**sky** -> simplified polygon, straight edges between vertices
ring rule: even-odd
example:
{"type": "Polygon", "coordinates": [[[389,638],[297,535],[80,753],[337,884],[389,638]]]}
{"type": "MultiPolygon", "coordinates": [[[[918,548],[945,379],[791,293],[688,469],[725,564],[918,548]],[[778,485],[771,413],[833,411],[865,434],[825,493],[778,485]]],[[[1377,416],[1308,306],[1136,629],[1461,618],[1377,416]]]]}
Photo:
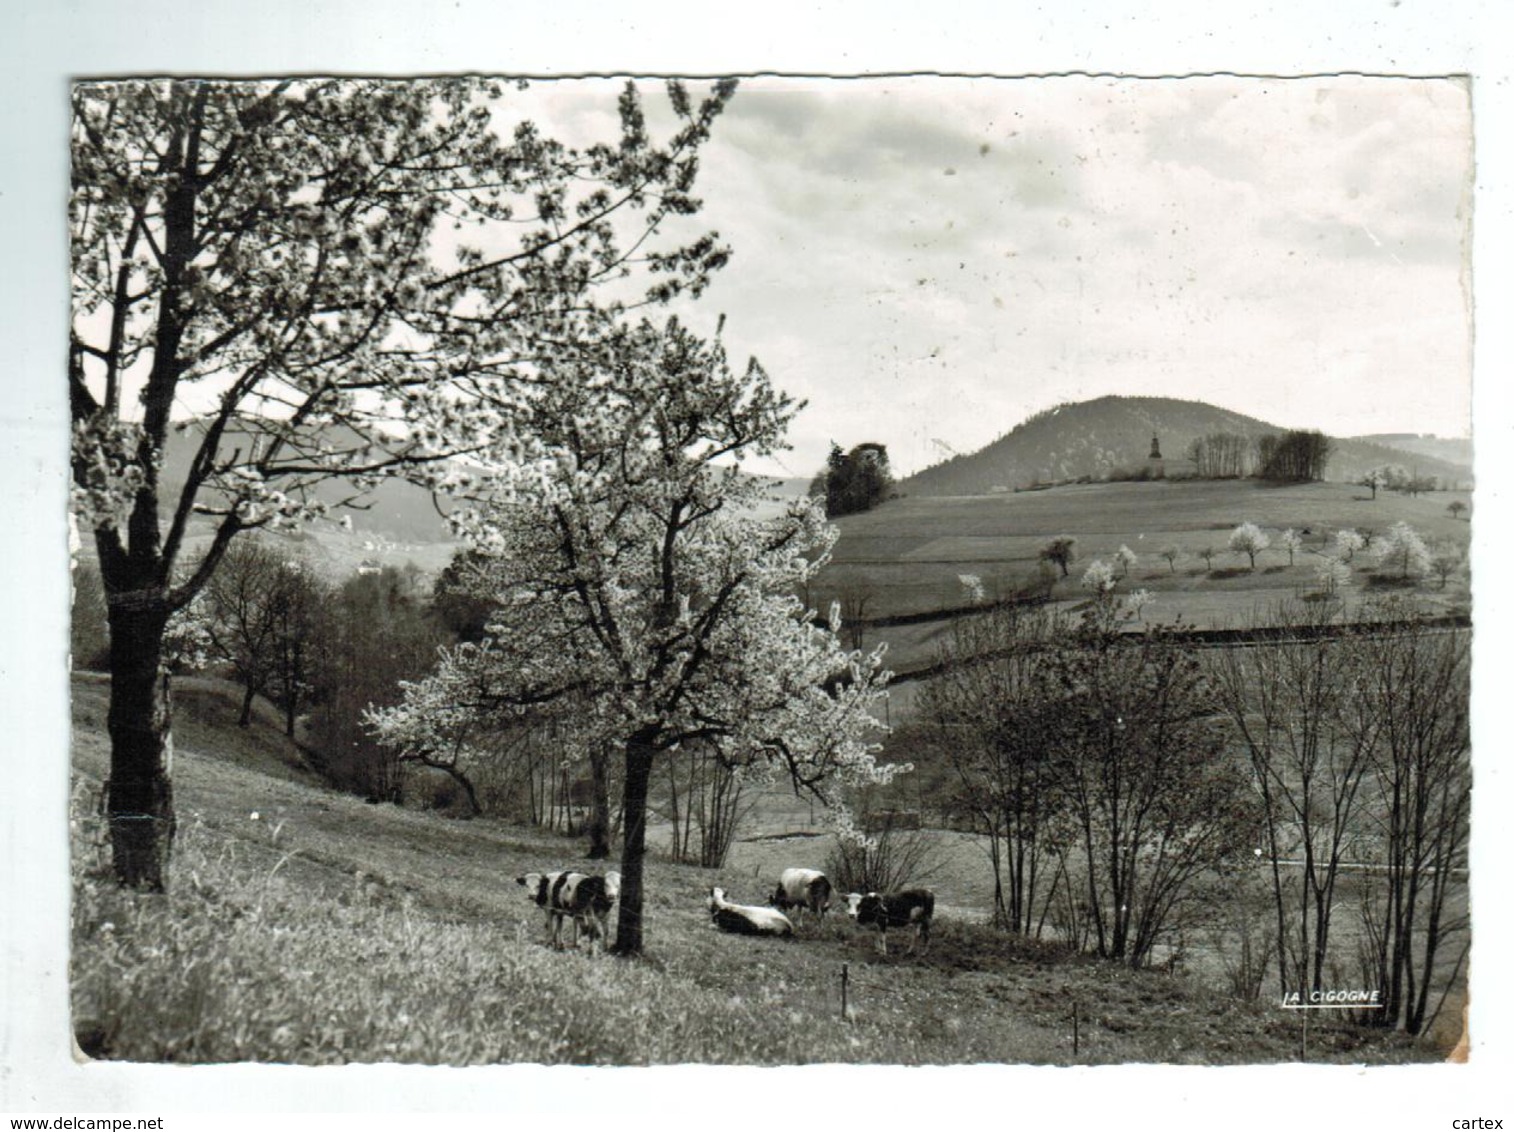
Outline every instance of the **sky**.
{"type": "MultiPolygon", "coordinates": [[[[1286,427],[1318,428],[1337,436],[1397,431],[1471,435],[1471,107],[1467,84],[1450,78],[954,78],[935,75],[868,79],[746,79],[716,127],[700,163],[701,224],[719,231],[736,253],[692,313],[708,333],[721,313],[733,361],[756,355],[782,389],[808,402],[789,434],[794,450],[763,470],[806,477],[819,469],[831,443],[883,442],[899,474],[984,446],[1039,409],[1109,394],[1167,396],[1211,402],[1286,427]]],[[[566,132],[614,130],[613,82],[560,83],[533,89],[566,132]]],[[[656,84],[646,84],[648,103],[661,102],[656,84]]]]}

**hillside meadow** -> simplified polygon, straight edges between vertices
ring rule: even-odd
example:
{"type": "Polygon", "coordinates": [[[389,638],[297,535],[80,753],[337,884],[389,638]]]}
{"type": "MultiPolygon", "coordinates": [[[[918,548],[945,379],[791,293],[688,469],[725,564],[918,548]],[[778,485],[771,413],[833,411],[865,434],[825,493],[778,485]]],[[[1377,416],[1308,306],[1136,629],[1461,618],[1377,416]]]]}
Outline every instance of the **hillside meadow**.
{"type": "Polygon", "coordinates": [[[768,839],[739,844],[731,869],[706,871],[653,858],[648,867],[648,953],[638,962],[550,950],[539,915],[512,881],[522,871],[578,864],[581,844],[490,819],[462,822],[333,793],[316,786],[270,716],[236,729],[232,691],[214,681],[180,681],[175,783],[180,826],[169,895],[122,892],[111,883],[98,801],[107,755],[104,681],[81,676],[74,695],[74,915],[72,975],[75,1033],[90,1057],[144,1061],[329,1063],[388,1061],[436,1064],[889,1063],[905,1064],[1158,1062],[1224,1064],[1299,1060],[1375,1064],[1438,1059],[1444,1050],[1337,1022],[1301,1024],[1269,1001],[1239,1002],[1199,978],[1123,968],[991,930],[949,872],[936,882],[943,908],[928,952],[883,956],[841,916],[801,924],[795,942],[720,935],[709,927],[702,903],[709,885],[722,884],[741,900],[760,900],[774,861],[822,849],[768,839]],[[849,975],[848,1016],[840,1008],[842,969],[849,975]]]}
{"type": "MultiPolygon", "coordinates": [[[[979,576],[990,595],[1010,593],[1038,578],[1040,549],[1054,536],[1075,536],[1077,556],[1065,578],[1056,571],[1049,597],[1072,605],[1086,598],[1080,578],[1092,559],[1110,561],[1122,545],[1139,556],[1121,591],[1146,590],[1155,598],[1142,614],[1145,620],[1207,629],[1252,626],[1279,603],[1315,592],[1318,555],[1333,550],[1336,532],[1344,527],[1383,535],[1395,522],[1407,522],[1431,545],[1464,555],[1470,542],[1470,522],[1447,513],[1451,501],[1470,502],[1465,494],[1442,492],[1410,497],[1379,491],[1375,501],[1364,487],[1335,483],[1270,486],[1254,481],[1154,481],[1060,486],[1043,490],[943,498],[896,498],[868,513],[843,517],[832,562],[813,588],[812,599],[822,604],[845,593],[866,595],[864,620],[963,607],[968,598],[960,576],[979,576]],[[1253,571],[1246,556],[1227,551],[1229,534],[1242,522],[1254,522],[1271,536],[1274,544],[1259,555],[1253,571]],[[1309,532],[1292,560],[1277,544],[1277,534],[1286,529],[1309,532]],[[1171,564],[1159,553],[1170,545],[1179,552],[1171,564]],[[1208,563],[1199,554],[1207,548],[1216,552],[1208,563]]],[[[889,643],[888,667],[903,672],[931,663],[950,629],[947,620],[866,629],[863,644],[889,643]]],[[[1419,583],[1417,597],[1431,612],[1463,612],[1470,608],[1468,581],[1463,572],[1441,589],[1436,578],[1419,583]]],[[[1376,559],[1368,549],[1354,558],[1355,574],[1344,595],[1348,602],[1373,588],[1376,559]]]]}

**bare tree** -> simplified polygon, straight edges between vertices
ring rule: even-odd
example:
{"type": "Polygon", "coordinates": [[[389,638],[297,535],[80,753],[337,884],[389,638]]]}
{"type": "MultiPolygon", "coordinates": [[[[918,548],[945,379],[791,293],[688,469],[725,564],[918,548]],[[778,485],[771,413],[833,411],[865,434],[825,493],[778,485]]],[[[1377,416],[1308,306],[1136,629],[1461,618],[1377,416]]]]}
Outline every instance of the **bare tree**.
{"type": "Polygon", "coordinates": [[[1144,966],[1168,933],[1205,920],[1230,871],[1249,853],[1256,821],[1242,769],[1227,756],[1207,680],[1192,649],[1153,628],[1132,644],[1119,629],[1125,613],[1117,597],[1107,591],[1093,600],[1072,646],[1056,654],[1057,680],[1065,692],[1055,711],[1062,784],[1082,852],[1082,877],[1098,955],[1144,966]]]}
{"type": "Polygon", "coordinates": [[[1252,446],[1246,437],[1237,433],[1217,432],[1197,438],[1190,443],[1187,454],[1194,464],[1196,473],[1200,478],[1238,478],[1246,474],[1248,452],[1252,446]]]}
{"type": "Polygon", "coordinates": [[[1460,971],[1469,925],[1464,906],[1470,807],[1470,634],[1437,629],[1410,615],[1402,603],[1390,602],[1378,614],[1394,628],[1365,639],[1352,682],[1362,708],[1357,722],[1369,731],[1371,808],[1378,819],[1375,860],[1381,865],[1368,876],[1361,912],[1368,945],[1363,950],[1364,975],[1384,990],[1385,1008],[1367,1020],[1419,1034],[1432,1022],[1439,1002],[1430,997],[1452,985],[1460,971]],[[1443,950],[1460,939],[1464,950],[1450,971],[1445,970],[1443,950]]]}
{"type": "Polygon", "coordinates": [[[1039,558],[1044,561],[1052,562],[1060,568],[1063,577],[1068,577],[1070,564],[1076,560],[1076,538],[1069,536],[1058,536],[1049,540],[1039,551],[1039,558]]]}
{"type": "Polygon", "coordinates": [[[280,562],[274,590],[271,595],[272,649],[266,693],[283,711],[285,736],[295,738],[297,720],[313,692],[316,675],[316,638],[327,615],[332,589],[311,566],[296,557],[280,562]]]}
{"type": "Polygon", "coordinates": [[[755,805],[755,796],[747,789],[742,769],[724,758],[716,747],[700,742],[692,742],[669,754],[666,764],[668,786],[667,809],[672,831],[670,849],[674,860],[685,861],[707,868],[723,868],[739,826],[755,805]]]}
{"type": "Polygon", "coordinates": [[[427,592],[416,572],[387,567],[378,574],[352,576],[332,595],[313,646],[313,705],[310,714],[309,747],[318,770],[337,787],[380,801],[401,800],[401,762],[397,756],[376,742],[363,719],[368,707],[393,703],[402,695],[400,681],[421,678],[434,661],[437,648],[447,642],[447,634],[428,617],[427,592]]]}
{"type": "Polygon", "coordinates": [[[866,619],[876,597],[875,591],[869,585],[853,581],[842,586],[838,597],[844,638],[850,649],[859,650],[863,649],[867,627],[866,619]]]}
{"type": "Polygon", "coordinates": [[[1054,738],[1058,695],[1046,654],[1070,631],[1062,617],[1010,607],[956,621],[950,641],[942,648],[943,675],[923,688],[918,705],[919,728],[926,743],[940,753],[956,779],[948,806],[986,838],[994,885],[995,922],[1019,933],[1039,933],[1047,910],[1038,900],[1050,870],[1046,862],[1068,838],[1050,836],[1062,809],[1054,738]]]}
{"type": "Polygon", "coordinates": [[[255,697],[268,691],[276,656],[276,601],[283,558],[276,550],[262,543],[239,543],[228,550],[220,568],[206,584],[204,603],[211,658],[229,667],[244,688],[238,726],[249,727],[255,697]]]}
{"type": "MultiPolygon", "coordinates": [[[[1330,934],[1342,867],[1356,832],[1363,781],[1370,767],[1370,750],[1376,736],[1370,715],[1351,694],[1352,642],[1322,632],[1303,642],[1212,650],[1208,666],[1221,707],[1248,756],[1262,804],[1263,830],[1276,919],[1275,939],[1281,991],[1321,990],[1328,973],[1330,934]]],[[[1288,604],[1273,611],[1270,625],[1336,628],[1332,607],[1288,604]]]]}
{"type": "Polygon", "coordinates": [[[1450,578],[1460,570],[1464,562],[1463,558],[1459,553],[1451,552],[1444,552],[1434,556],[1431,561],[1431,569],[1439,580],[1441,590],[1445,588],[1450,578]]]}

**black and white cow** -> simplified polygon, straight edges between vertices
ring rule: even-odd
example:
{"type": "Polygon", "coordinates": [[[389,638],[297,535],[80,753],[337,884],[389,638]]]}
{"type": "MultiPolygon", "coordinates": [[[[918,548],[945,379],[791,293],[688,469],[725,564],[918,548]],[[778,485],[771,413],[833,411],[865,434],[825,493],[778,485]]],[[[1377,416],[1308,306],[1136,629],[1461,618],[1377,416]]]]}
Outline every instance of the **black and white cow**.
{"type": "Polygon", "coordinates": [[[723,888],[716,887],[711,889],[707,904],[713,925],[723,931],[739,934],[791,937],[793,933],[793,925],[786,915],[771,907],[735,904],[727,901],[723,888]]]}
{"type": "Polygon", "coordinates": [[[591,954],[596,938],[602,943],[608,931],[608,916],[619,896],[620,875],[614,871],[603,876],[570,871],[547,873],[530,873],[517,878],[517,883],[525,888],[527,897],[544,911],[553,947],[561,947],[561,934],[564,918],[571,918],[574,926],[573,947],[578,947],[580,930],[589,937],[591,954]]]}
{"type": "Polygon", "coordinates": [[[793,867],[782,871],[778,886],[768,902],[784,913],[791,908],[808,909],[813,915],[822,920],[831,902],[832,887],[827,877],[816,869],[793,867]]]}
{"type": "Polygon", "coordinates": [[[848,914],[861,926],[877,926],[879,933],[879,949],[887,955],[886,935],[887,929],[914,926],[915,932],[909,949],[912,954],[917,943],[922,944],[922,950],[928,949],[930,928],[934,910],[934,895],[927,889],[911,889],[896,893],[882,894],[871,892],[864,894],[848,893],[848,914]]]}

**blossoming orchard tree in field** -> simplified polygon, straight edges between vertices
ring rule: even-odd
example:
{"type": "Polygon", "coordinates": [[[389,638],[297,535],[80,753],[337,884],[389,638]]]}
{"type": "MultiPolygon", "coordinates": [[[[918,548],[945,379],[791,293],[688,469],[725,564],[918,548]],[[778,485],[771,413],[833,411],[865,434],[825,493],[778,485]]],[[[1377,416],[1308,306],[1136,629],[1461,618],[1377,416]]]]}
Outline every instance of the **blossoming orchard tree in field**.
{"type": "Polygon", "coordinates": [[[553,141],[519,116],[512,87],[478,78],[414,82],[299,80],[274,82],[126,81],[79,84],[72,95],[72,312],[69,364],[74,514],[93,538],[107,594],[111,673],[109,814],[115,871],[123,885],[163,889],[173,836],[170,705],[163,671],[165,626],[203,589],[236,534],[297,523],[360,495],[386,475],[437,482],[456,457],[514,444],[507,425],[488,410],[522,365],[640,305],[699,291],[728,255],[714,234],[668,235],[699,203],[692,195],[699,149],[735,85],[721,81],[702,102],[670,83],[667,139],[655,142],[634,88],[621,94],[619,135],[581,150],[553,141]],[[164,476],[164,453],[176,428],[192,452],[180,483],[164,476]],[[198,532],[208,545],[191,565],[185,539],[198,532]]]}
{"type": "Polygon", "coordinates": [[[408,687],[404,702],[373,717],[382,738],[405,751],[445,750],[505,719],[567,715],[590,745],[617,752],[624,765],[622,888],[616,951],[635,955],[643,948],[643,873],[649,780],[657,755],[689,743],[704,744],[746,775],[781,776],[828,802],[836,785],[888,781],[895,768],[876,764],[869,736],[879,727],[870,709],[884,690],[880,650],[868,657],[844,650],[834,628],[822,628],[795,594],[825,561],[835,536],[817,500],[798,500],[780,517],[759,520],[750,508],[763,488],[739,470],[742,458],[778,450],[797,405],[775,390],[755,360],[742,372],[731,371],[723,350],[672,321],[638,323],[543,361],[509,407],[519,435],[533,438],[518,461],[479,469],[458,519],[478,553],[474,583],[498,608],[484,643],[447,652],[433,676],[408,687]]]}

